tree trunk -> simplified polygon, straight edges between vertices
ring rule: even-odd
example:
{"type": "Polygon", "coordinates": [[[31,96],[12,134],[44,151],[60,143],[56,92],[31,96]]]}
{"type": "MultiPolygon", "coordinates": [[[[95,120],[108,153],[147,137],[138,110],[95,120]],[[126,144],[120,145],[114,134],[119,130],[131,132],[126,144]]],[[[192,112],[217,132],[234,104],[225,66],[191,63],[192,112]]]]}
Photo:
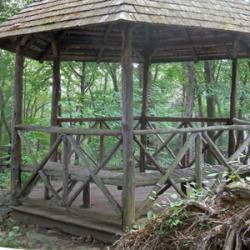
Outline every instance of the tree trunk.
{"type": "MultiPolygon", "coordinates": [[[[81,98],[80,98],[83,103],[83,96],[85,95],[86,81],[86,63],[84,62],[82,62],[81,67],[80,84],[80,94],[81,98]]],[[[75,164],[78,165],[79,163],[79,157],[77,153],[75,153],[75,164]]],[[[81,140],[81,136],[79,135],[77,135],[76,138],[77,144],[79,145],[81,140]]],[[[81,113],[81,115],[83,115],[83,111],[82,108],[77,108],[77,110],[76,111],[81,113]]],[[[82,125],[82,123],[79,124],[82,125]]]]}
{"type": "MultiPolygon", "coordinates": [[[[245,71],[244,71],[245,73],[244,80],[239,82],[243,83],[242,84],[242,92],[240,98],[240,103],[238,113],[238,118],[242,120],[244,119],[243,110],[245,106],[246,102],[246,95],[245,91],[247,86],[247,77],[248,73],[245,71]]],[[[237,136],[237,141],[236,150],[244,140],[244,131],[238,131],[237,136]]]]}
{"type": "Polygon", "coordinates": [[[195,89],[197,84],[196,73],[195,64],[192,62],[190,62],[186,64],[186,65],[188,76],[188,85],[186,89],[185,105],[184,116],[187,117],[192,117],[193,115],[194,106],[195,94],[195,89]]]}
{"type": "MultiPolygon", "coordinates": [[[[184,108],[185,106],[184,113],[184,117],[192,117],[193,115],[194,106],[195,94],[195,89],[197,84],[196,71],[194,62],[189,62],[183,67],[185,67],[187,72],[188,84],[185,89],[184,100],[184,108]]],[[[186,155],[185,155],[182,160],[182,164],[185,168],[189,163],[189,159],[192,158],[193,152],[188,151],[186,155]]],[[[187,139],[185,134],[184,134],[182,135],[181,136],[181,144],[185,144],[185,143],[187,139]]],[[[190,125],[188,124],[184,124],[185,127],[187,127],[190,125]]]]}
{"type": "Polygon", "coordinates": [[[117,76],[117,72],[118,66],[115,64],[111,64],[107,63],[107,69],[112,79],[114,91],[117,92],[119,92],[118,81],[117,76]]]}
{"type": "MultiPolygon", "coordinates": [[[[211,89],[214,82],[214,71],[213,67],[212,62],[208,61],[205,61],[204,64],[204,76],[206,85],[207,93],[206,101],[207,103],[207,117],[210,118],[214,118],[215,116],[215,105],[216,103],[215,98],[211,93],[211,89]]],[[[206,161],[211,164],[213,164],[215,163],[214,158],[210,151],[207,151],[206,157],[206,161]]],[[[210,132],[208,133],[211,139],[213,140],[214,136],[214,132],[210,132]]],[[[208,122],[207,126],[211,126],[215,125],[211,122],[208,122]]]]}

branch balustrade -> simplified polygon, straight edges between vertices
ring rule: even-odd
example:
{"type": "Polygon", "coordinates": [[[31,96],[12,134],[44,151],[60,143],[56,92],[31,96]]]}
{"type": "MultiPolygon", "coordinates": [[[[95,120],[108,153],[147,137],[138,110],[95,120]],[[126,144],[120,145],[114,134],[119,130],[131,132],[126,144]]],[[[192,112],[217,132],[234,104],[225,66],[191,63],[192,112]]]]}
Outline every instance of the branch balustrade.
{"type": "MultiPolygon", "coordinates": [[[[164,118],[151,117],[147,119],[147,129],[140,129],[141,119],[135,118],[133,135],[134,145],[134,162],[139,161],[138,154],[143,154],[146,158],[146,165],[143,173],[136,169],[134,179],[136,187],[147,186],[152,186],[152,190],[145,199],[136,209],[136,218],[140,218],[154,203],[161,194],[171,186],[182,198],[187,196],[180,187],[180,183],[195,182],[196,189],[203,188],[205,179],[212,179],[224,172],[238,178],[249,173],[250,169],[248,165],[250,136],[250,124],[236,121],[234,125],[228,125],[228,119],[164,118]],[[239,144],[233,155],[228,157],[226,152],[219,147],[217,141],[225,133],[230,131],[245,133],[244,139],[239,144]],[[156,148],[152,148],[150,143],[144,143],[143,136],[148,139],[154,137],[161,143],[156,148]],[[210,152],[217,164],[213,166],[205,162],[205,152],[210,152]],[[169,123],[177,123],[177,128],[170,128],[162,126],[154,126],[154,122],[169,123]],[[224,124],[204,127],[198,127],[198,125],[212,122],[216,124],[220,123],[224,124]],[[183,164],[183,158],[188,155],[188,165],[183,164]],[[170,144],[175,140],[174,147],[170,144]]],[[[92,182],[101,190],[117,215],[121,218],[123,211],[122,204],[114,198],[114,194],[106,187],[110,185],[117,186],[122,190],[124,183],[124,176],[121,170],[114,170],[108,166],[112,160],[123,148],[122,128],[116,125],[117,129],[113,129],[111,122],[120,122],[120,118],[88,118],[84,119],[60,119],[61,124],[69,122],[81,123],[92,123],[90,128],[70,127],[47,127],[23,125],[16,126],[23,145],[29,153],[33,166],[23,166],[23,171],[31,171],[31,175],[27,183],[23,184],[18,196],[19,200],[29,196],[35,185],[41,180],[50,192],[50,199],[60,206],[70,207],[82,192],[85,192],[84,201],[89,202],[89,186],[92,182]],[[39,163],[32,146],[25,136],[26,132],[38,132],[50,134],[57,134],[57,139],[39,163]],[[99,152],[95,158],[89,151],[83,141],[92,137],[99,138],[99,152]],[[61,159],[56,162],[50,162],[50,158],[56,150],[61,150],[61,159]],[[51,175],[62,180],[61,187],[56,189],[50,179],[51,175]],[[112,138],[113,142],[112,146],[107,150],[104,143],[107,138],[112,138]],[[79,166],[75,166],[72,154],[78,155],[79,166]]],[[[90,203],[84,206],[89,207],[90,203]]],[[[122,159],[120,166],[122,168],[122,159]]]]}
{"type": "MultiPolygon", "coordinates": [[[[160,117],[146,117],[135,116],[134,119],[134,129],[142,129],[142,125],[143,125],[146,120],[146,125],[143,129],[149,129],[169,127],[176,127],[180,128],[185,127],[197,127],[205,126],[213,124],[228,124],[230,119],[224,118],[194,118],[160,117]]],[[[81,126],[86,126],[86,124],[89,124],[89,128],[110,129],[117,128],[121,129],[121,117],[98,117],[96,118],[59,118],[58,121],[60,125],[68,124],[69,123],[74,125],[78,127],[81,126]]],[[[170,158],[175,158],[175,152],[178,151],[179,146],[179,142],[172,145],[173,149],[172,150],[168,144],[174,141],[174,138],[170,138],[168,143],[167,141],[163,146],[163,138],[157,134],[150,137],[141,135],[142,139],[144,136],[144,144],[148,143],[151,148],[154,147],[155,152],[155,156],[159,155],[162,151],[162,150],[166,151],[170,154],[170,158]]],[[[143,171],[146,169],[146,158],[145,162],[142,157],[147,158],[146,157],[141,149],[141,152],[135,152],[134,157],[137,163],[136,165],[143,171]]],[[[100,159],[105,153],[105,148],[104,135],[100,139],[100,146],[99,150],[100,154],[100,159]]],[[[186,162],[187,163],[182,164],[187,167],[191,165],[186,162]]],[[[182,138],[182,143],[185,143],[185,138],[182,138]]],[[[184,162],[188,160],[183,159],[184,162]]],[[[216,140],[219,139],[215,137],[216,140]]],[[[85,141],[87,138],[84,138],[85,141]]],[[[220,137],[220,135],[216,137],[220,137]]],[[[181,137],[179,140],[181,141],[181,137]]]]}

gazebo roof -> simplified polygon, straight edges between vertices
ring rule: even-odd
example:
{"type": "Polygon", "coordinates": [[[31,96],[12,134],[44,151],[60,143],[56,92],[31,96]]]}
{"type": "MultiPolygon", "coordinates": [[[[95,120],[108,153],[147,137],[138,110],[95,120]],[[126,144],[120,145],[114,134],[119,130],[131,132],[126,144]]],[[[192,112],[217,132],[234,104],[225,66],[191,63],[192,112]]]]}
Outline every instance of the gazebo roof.
{"type": "Polygon", "coordinates": [[[0,26],[0,47],[14,52],[17,39],[20,35],[29,46],[25,46],[24,54],[38,60],[51,60],[53,56],[51,44],[54,40],[59,44],[62,60],[99,61],[119,61],[121,46],[121,23],[128,22],[135,24],[134,33],[134,59],[140,61],[146,46],[144,41],[148,40],[149,47],[154,56],[152,58],[153,62],[181,61],[190,60],[208,59],[231,58],[235,45],[235,41],[239,41],[238,52],[238,57],[248,57],[250,52],[250,5],[242,0],[132,0],[44,0],[33,3],[0,26]]]}

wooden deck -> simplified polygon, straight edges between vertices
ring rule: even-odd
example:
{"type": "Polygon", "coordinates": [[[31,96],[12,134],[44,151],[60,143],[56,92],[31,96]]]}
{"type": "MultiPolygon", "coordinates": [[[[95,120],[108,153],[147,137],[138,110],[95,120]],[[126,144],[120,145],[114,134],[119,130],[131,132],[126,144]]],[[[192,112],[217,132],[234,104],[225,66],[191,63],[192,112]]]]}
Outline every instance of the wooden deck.
{"type": "MultiPolygon", "coordinates": [[[[138,187],[151,186],[156,185],[162,175],[158,171],[148,170],[147,172],[143,173],[136,172],[135,177],[135,186],[138,187]]],[[[109,185],[120,187],[123,187],[123,174],[121,171],[117,171],[101,170],[98,175],[100,177],[104,184],[109,185]]],[[[183,183],[193,181],[195,180],[195,169],[193,168],[175,169],[171,176],[173,180],[177,183],[183,183]]],[[[80,181],[85,181],[89,176],[88,169],[80,166],[72,166],[70,167],[70,171],[69,175],[71,180],[80,181]]],[[[63,168],[61,164],[55,163],[50,162],[45,166],[44,171],[48,176],[62,178],[63,174],[63,168]]],[[[205,179],[213,179],[217,173],[227,172],[225,166],[211,166],[207,165],[203,167],[203,173],[205,179]]],[[[242,166],[242,168],[238,168],[238,174],[243,175],[250,173],[250,166],[242,166]]],[[[22,167],[22,171],[33,172],[34,168],[31,166],[22,167]]]]}
{"type": "MultiPolygon", "coordinates": [[[[53,200],[47,201],[43,200],[44,190],[44,186],[41,181],[33,190],[29,196],[29,198],[22,198],[22,206],[13,206],[13,214],[17,220],[25,223],[36,224],[48,228],[55,228],[64,232],[76,235],[85,236],[89,235],[102,242],[111,243],[117,239],[117,237],[123,233],[121,218],[113,211],[112,207],[105,197],[100,189],[93,183],[90,185],[91,195],[91,208],[82,208],[82,200],[80,196],[77,198],[72,207],[68,208],[58,207],[53,200]]],[[[139,207],[150,191],[152,187],[142,187],[136,189],[136,207],[139,207]]],[[[108,186],[110,191],[119,204],[121,204],[121,190],[119,190],[114,186],[108,186]]],[[[62,184],[60,180],[53,180],[52,183],[54,187],[58,187],[62,184]]],[[[159,203],[167,203],[166,197],[159,197],[159,203]]],[[[168,189],[169,198],[173,189],[168,189]]]]}
{"type": "Polygon", "coordinates": [[[33,200],[31,201],[27,201],[22,204],[22,206],[17,206],[13,207],[13,214],[16,219],[20,221],[25,223],[30,222],[28,223],[39,225],[43,227],[50,228],[55,228],[66,233],[82,236],[94,236],[94,238],[106,243],[110,243],[117,239],[122,233],[122,228],[121,223],[115,219],[115,217],[108,216],[104,216],[97,213],[91,212],[91,210],[71,209],[65,209],[57,207],[51,206],[51,204],[44,201],[33,200]]]}
{"type": "MultiPolygon", "coordinates": [[[[143,219],[149,210],[156,209],[155,203],[168,205],[173,191],[182,198],[187,198],[187,192],[180,188],[180,184],[184,184],[188,182],[194,182],[197,188],[202,188],[204,184],[213,184],[209,180],[214,179],[219,174],[224,173],[228,175],[234,174],[236,179],[250,174],[249,155],[250,136],[247,136],[233,154],[229,157],[214,143],[223,133],[235,128],[224,126],[210,128],[183,128],[161,140],[161,147],[152,153],[141,142],[138,136],[134,136],[134,142],[143,153],[144,159],[138,167],[146,172],[139,172],[139,168],[131,168],[130,180],[127,173],[129,164],[125,162],[124,167],[116,170],[110,168],[110,160],[125,147],[120,136],[109,152],[108,151],[101,161],[98,157],[92,158],[84,148],[84,144],[78,144],[74,135],[75,133],[89,136],[93,133],[82,129],[76,130],[67,129],[58,137],[41,162],[37,162],[36,156],[32,154],[32,166],[21,166],[21,172],[31,172],[29,180],[23,184],[21,190],[16,190],[17,202],[21,201],[22,205],[14,207],[14,214],[21,220],[28,221],[48,227],[55,227],[72,234],[89,235],[106,242],[113,241],[115,235],[119,235],[128,228],[132,228],[134,222],[143,219]],[[186,133],[186,140],[182,147],[178,148],[175,156],[173,149],[167,148],[166,151],[170,152],[173,159],[170,163],[160,161],[158,155],[178,133],[186,133]],[[219,164],[212,166],[204,162],[204,155],[207,150],[219,164]],[[59,164],[50,162],[51,156],[58,151],[63,153],[59,164]],[[75,166],[71,152],[75,153],[83,165],[75,166]],[[205,131],[212,129],[217,131],[213,141],[205,131]],[[195,154],[190,158],[190,152],[195,154]]],[[[31,144],[21,135],[22,140],[28,151],[32,152],[31,144]]],[[[165,131],[141,131],[145,133],[173,133],[172,129],[165,131]]],[[[102,136],[111,136],[110,132],[97,130],[97,135],[102,136]]],[[[49,129],[50,133],[56,132],[57,128],[49,129]]],[[[240,132],[242,127],[238,127],[240,132]]]]}
{"type": "MultiPolygon", "coordinates": [[[[22,198],[22,205],[13,207],[14,215],[20,221],[38,224],[45,227],[52,228],[56,228],[65,232],[78,235],[90,235],[99,240],[109,243],[115,240],[117,236],[122,235],[122,224],[121,217],[117,216],[112,207],[105,197],[100,189],[92,182],[90,186],[91,201],[90,202],[91,208],[82,208],[82,197],[80,196],[76,199],[72,207],[68,208],[64,208],[56,205],[53,200],[47,201],[43,200],[44,190],[44,184],[40,181],[27,198],[22,198]]],[[[161,176],[160,172],[152,171],[148,171],[145,173],[136,172],[136,189],[135,193],[136,201],[136,208],[139,208],[152,189],[158,182],[161,176]]],[[[118,203],[122,205],[121,190],[116,187],[123,187],[123,173],[115,171],[102,170],[98,174],[118,203]]],[[[46,175],[53,177],[51,183],[56,188],[60,188],[63,172],[61,164],[48,163],[44,169],[46,175]]],[[[191,168],[189,169],[176,169],[171,176],[178,184],[195,180],[195,170],[191,168]]],[[[88,177],[87,171],[82,167],[70,166],[70,178],[79,182],[78,185],[88,177]]],[[[203,166],[205,180],[214,179],[217,174],[227,170],[222,166],[203,166]]],[[[158,198],[157,203],[167,204],[174,190],[171,186],[165,194],[158,198]]],[[[243,175],[250,174],[250,166],[245,166],[238,169],[238,174],[243,175]]],[[[23,168],[23,171],[31,172],[35,170],[31,166],[23,168]]]]}

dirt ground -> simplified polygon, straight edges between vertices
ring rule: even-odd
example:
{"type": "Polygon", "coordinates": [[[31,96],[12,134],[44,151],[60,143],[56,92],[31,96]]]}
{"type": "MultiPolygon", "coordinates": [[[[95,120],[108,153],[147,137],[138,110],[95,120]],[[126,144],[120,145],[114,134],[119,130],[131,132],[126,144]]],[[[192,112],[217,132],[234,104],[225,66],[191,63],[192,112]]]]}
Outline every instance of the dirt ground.
{"type": "Polygon", "coordinates": [[[56,250],[107,250],[111,248],[103,244],[94,240],[89,237],[79,237],[70,235],[51,229],[47,229],[36,226],[26,225],[22,224],[18,224],[11,216],[11,211],[9,208],[9,194],[6,192],[0,190],[0,247],[6,247],[22,249],[56,250]]]}

